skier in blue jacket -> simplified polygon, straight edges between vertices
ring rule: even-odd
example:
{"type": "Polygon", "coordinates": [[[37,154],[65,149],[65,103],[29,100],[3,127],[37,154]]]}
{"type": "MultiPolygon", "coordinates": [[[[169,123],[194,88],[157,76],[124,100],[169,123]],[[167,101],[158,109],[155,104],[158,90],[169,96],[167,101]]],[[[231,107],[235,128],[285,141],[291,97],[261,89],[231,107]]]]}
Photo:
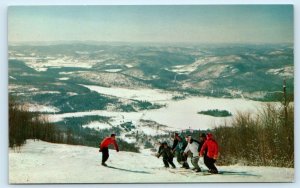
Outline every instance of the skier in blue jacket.
{"type": "Polygon", "coordinates": [[[185,139],[177,133],[175,133],[174,138],[174,140],[172,148],[173,152],[175,152],[175,155],[177,159],[177,162],[182,165],[182,169],[183,168],[189,169],[189,166],[187,162],[187,158],[184,154],[184,151],[187,145],[187,143],[185,139]]]}

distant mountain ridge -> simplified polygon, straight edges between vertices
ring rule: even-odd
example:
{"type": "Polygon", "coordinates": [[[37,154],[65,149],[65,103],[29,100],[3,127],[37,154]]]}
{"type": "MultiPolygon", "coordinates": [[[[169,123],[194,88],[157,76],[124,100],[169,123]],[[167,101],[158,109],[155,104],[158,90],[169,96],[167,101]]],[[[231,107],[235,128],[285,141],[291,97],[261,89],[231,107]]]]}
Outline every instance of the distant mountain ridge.
{"type": "MultiPolygon", "coordinates": [[[[242,97],[236,93],[244,93],[244,97],[253,99],[266,100],[274,100],[272,93],[281,89],[283,80],[287,79],[288,91],[293,92],[294,66],[294,57],[292,44],[266,44],[256,45],[252,44],[248,45],[237,44],[207,45],[191,45],[183,46],[132,44],[122,43],[118,45],[106,43],[95,43],[91,44],[77,43],[48,45],[40,46],[9,46],[9,66],[10,68],[9,75],[17,79],[15,80],[10,79],[10,84],[19,83],[21,78],[25,76],[28,80],[33,75],[41,77],[40,79],[48,79],[49,83],[58,82],[57,77],[61,77],[66,74],[69,76],[65,82],[59,81],[65,84],[77,83],[82,84],[93,84],[111,87],[112,86],[128,88],[156,88],[175,91],[180,91],[198,95],[204,95],[220,97],[242,97]],[[14,71],[18,66],[29,67],[33,70],[26,68],[19,71],[14,71]],[[261,97],[258,97],[257,92],[262,93],[261,97]],[[17,60],[21,62],[13,63],[12,60],[17,60]]],[[[24,85],[21,81],[20,85],[24,85]]]]}

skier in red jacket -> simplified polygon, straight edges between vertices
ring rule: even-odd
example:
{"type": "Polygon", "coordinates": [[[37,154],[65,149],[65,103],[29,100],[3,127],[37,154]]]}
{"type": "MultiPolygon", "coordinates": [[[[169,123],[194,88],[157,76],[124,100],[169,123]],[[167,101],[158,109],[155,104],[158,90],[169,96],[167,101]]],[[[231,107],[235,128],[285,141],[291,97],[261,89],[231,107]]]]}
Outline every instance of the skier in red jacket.
{"type": "Polygon", "coordinates": [[[216,161],[218,157],[218,146],[217,142],[213,139],[213,137],[211,133],[208,133],[207,136],[207,138],[202,147],[199,153],[199,154],[202,158],[204,152],[205,152],[206,148],[207,150],[206,157],[204,157],[204,162],[207,167],[208,168],[210,173],[214,173],[216,174],[219,172],[214,164],[216,161]]]}
{"type": "Polygon", "coordinates": [[[119,149],[117,143],[115,139],[115,134],[111,134],[111,136],[109,137],[104,138],[102,142],[99,145],[100,149],[99,152],[102,152],[102,164],[103,166],[107,166],[105,162],[106,162],[109,157],[109,153],[108,146],[111,144],[113,144],[117,152],[119,152],[119,149]]]}

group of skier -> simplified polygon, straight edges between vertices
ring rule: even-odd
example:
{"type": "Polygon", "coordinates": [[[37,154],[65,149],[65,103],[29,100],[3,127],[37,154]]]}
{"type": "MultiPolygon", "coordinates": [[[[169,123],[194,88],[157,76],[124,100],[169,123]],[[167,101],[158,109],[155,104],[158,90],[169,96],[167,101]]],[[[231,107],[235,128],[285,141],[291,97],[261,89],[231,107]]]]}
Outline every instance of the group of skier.
{"type": "MultiPolygon", "coordinates": [[[[174,139],[172,147],[169,146],[167,142],[161,142],[156,156],[158,157],[162,156],[164,165],[167,169],[171,164],[172,168],[177,168],[173,162],[174,155],[176,158],[178,163],[182,165],[182,168],[190,169],[189,165],[187,161],[189,153],[191,154],[191,163],[195,172],[201,172],[201,168],[198,164],[200,157],[203,157],[204,163],[207,167],[209,169],[209,173],[217,174],[218,171],[214,163],[215,163],[218,157],[218,146],[217,142],[213,139],[213,135],[210,133],[204,134],[203,132],[200,136],[200,140],[199,141],[195,139],[190,135],[183,136],[176,133],[174,135],[174,139]]],[[[109,152],[108,147],[111,143],[119,153],[119,149],[116,141],[115,134],[111,134],[111,136],[103,139],[99,145],[100,149],[99,152],[102,152],[102,165],[107,167],[106,162],[109,157],[109,152]]]]}
{"type": "Polygon", "coordinates": [[[175,133],[172,147],[168,146],[167,142],[161,142],[157,155],[157,157],[163,156],[163,162],[166,168],[168,168],[170,163],[173,169],[177,167],[173,164],[173,159],[174,155],[177,159],[177,162],[182,165],[182,168],[190,169],[189,165],[187,161],[190,152],[191,158],[191,163],[195,172],[201,172],[201,168],[198,164],[200,157],[204,156],[203,157],[204,163],[208,168],[210,173],[218,174],[218,171],[214,163],[216,162],[218,155],[218,146],[217,142],[213,138],[211,133],[206,134],[202,133],[200,136],[200,141],[195,139],[190,135],[186,135],[185,138],[177,133],[175,133]]]}

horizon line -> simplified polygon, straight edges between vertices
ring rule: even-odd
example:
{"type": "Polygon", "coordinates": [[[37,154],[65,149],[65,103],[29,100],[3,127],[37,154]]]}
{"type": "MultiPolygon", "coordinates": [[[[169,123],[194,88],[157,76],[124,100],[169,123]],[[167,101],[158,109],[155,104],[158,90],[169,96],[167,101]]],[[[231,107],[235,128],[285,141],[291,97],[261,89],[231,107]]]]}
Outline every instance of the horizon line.
{"type": "Polygon", "coordinates": [[[171,41],[164,41],[160,42],[154,41],[110,41],[87,40],[56,40],[54,41],[24,41],[20,42],[12,41],[7,41],[8,46],[15,45],[36,45],[43,44],[47,45],[64,44],[68,44],[72,43],[74,44],[79,43],[77,44],[88,43],[105,43],[126,44],[190,44],[199,45],[222,44],[227,45],[225,44],[232,45],[237,45],[244,44],[255,45],[274,44],[287,44],[294,45],[294,41],[292,42],[207,42],[209,41],[203,42],[195,42],[179,41],[175,42],[171,41]]]}

